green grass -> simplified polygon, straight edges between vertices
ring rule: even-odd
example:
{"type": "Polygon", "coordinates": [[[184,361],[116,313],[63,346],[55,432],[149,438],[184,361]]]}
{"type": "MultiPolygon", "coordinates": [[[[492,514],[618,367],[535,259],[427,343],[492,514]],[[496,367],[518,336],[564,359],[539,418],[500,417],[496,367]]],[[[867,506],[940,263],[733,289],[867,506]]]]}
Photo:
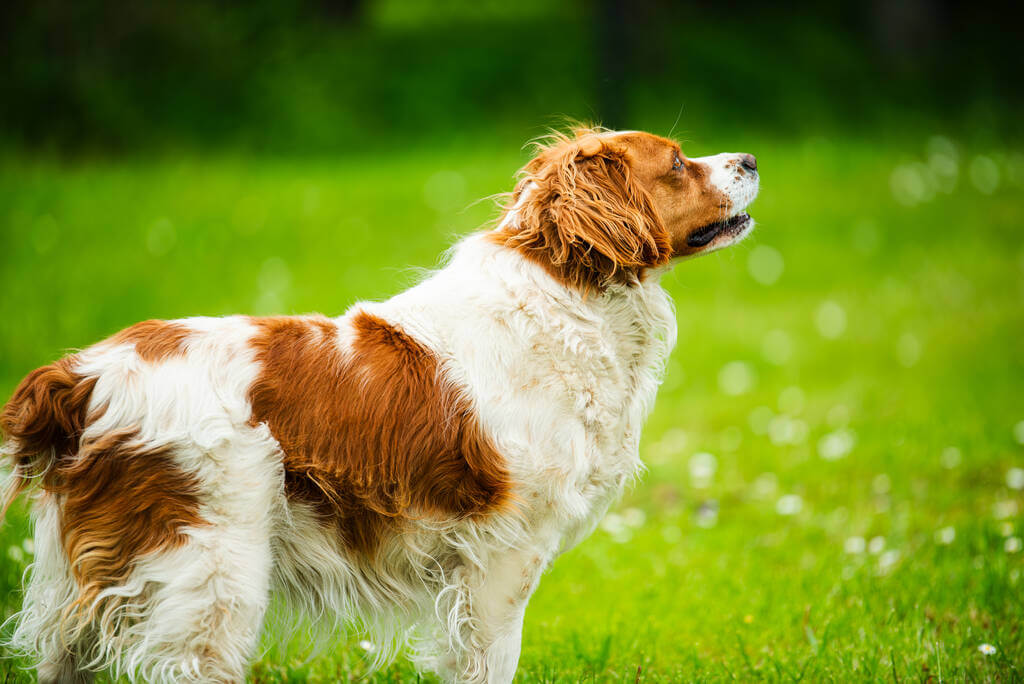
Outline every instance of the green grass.
{"type": "MultiPolygon", "coordinates": [[[[891,143],[817,139],[799,143],[740,141],[689,143],[691,155],[743,148],[759,155],[763,191],[752,211],[761,224],[751,239],[730,251],[681,265],[665,282],[678,308],[679,342],[641,448],[650,469],[595,534],[548,571],[527,612],[519,681],[854,680],[1024,680],[1022,552],[1013,552],[1024,532],[1024,497],[1007,472],[1024,466],[1024,450],[1013,430],[1023,418],[1024,334],[1024,164],[1020,155],[960,144],[956,187],[908,207],[889,188],[896,166],[928,161],[926,133],[917,140],[891,143]],[[986,185],[986,164],[978,155],[990,155],[999,178],[995,188],[986,185]],[[982,642],[996,646],[995,656],[978,652],[982,642]]],[[[415,281],[417,268],[432,267],[453,236],[470,231],[493,213],[475,198],[506,190],[523,156],[510,147],[454,149],[311,161],[224,157],[63,163],[16,157],[0,161],[0,389],[5,398],[28,370],[140,319],[204,314],[342,311],[356,299],[385,297],[415,281]]],[[[304,662],[300,636],[281,649],[272,634],[252,680],[327,682],[363,676],[367,660],[351,634],[311,662],[304,662]]],[[[4,616],[17,610],[29,528],[24,505],[17,506],[0,532],[0,593],[4,616]]],[[[407,681],[415,675],[400,661],[371,681],[407,681]]],[[[0,662],[6,680],[29,679],[16,660],[0,662]]],[[[912,190],[919,167],[895,178],[912,190]]]]}

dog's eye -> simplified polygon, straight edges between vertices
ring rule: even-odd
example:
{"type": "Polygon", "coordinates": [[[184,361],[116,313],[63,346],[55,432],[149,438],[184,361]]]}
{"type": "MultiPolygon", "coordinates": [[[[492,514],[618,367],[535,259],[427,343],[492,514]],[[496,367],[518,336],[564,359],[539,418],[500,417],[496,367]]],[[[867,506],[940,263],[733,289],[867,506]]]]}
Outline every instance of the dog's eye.
{"type": "Polygon", "coordinates": [[[679,156],[675,156],[674,159],[672,168],[675,172],[681,169],[683,165],[683,163],[679,156]]]}

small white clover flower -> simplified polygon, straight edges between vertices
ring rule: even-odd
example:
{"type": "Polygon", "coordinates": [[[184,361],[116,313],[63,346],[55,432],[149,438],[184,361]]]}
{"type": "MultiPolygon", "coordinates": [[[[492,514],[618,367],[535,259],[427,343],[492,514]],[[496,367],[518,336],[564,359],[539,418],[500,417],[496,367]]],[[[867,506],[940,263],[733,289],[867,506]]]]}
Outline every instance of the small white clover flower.
{"type": "Polygon", "coordinates": [[[1019,510],[1019,507],[1016,500],[1010,499],[996,502],[992,505],[992,513],[994,518],[1001,520],[1016,516],[1019,510]]]}
{"type": "Polygon", "coordinates": [[[622,518],[625,525],[632,528],[638,528],[643,526],[646,520],[646,513],[641,509],[633,507],[624,510],[622,514],[622,518]]]}
{"type": "Polygon", "coordinates": [[[935,532],[935,542],[941,545],[950,545],[955,539],[956,533],[955,528],[951,526],[947,526],[940,529],[935,532]]]}
{"type": "Polygon", "coordinates": [[[373,643],[365,639],[358,642],[358,646],[362,649],[367,652],[372,652],[376,649],[373,643]]]}
{"type": "Polygon", "coordinates": [[[845,541],[844,548],[845,552],[849,554],[860,554],[864,552],[866,548],[866,543],[864,538],[860,536],[851,536],[845,541]]]}
{"type": "Polygon", "coordinates": [[[948,446],[941,453],[941,461],[944,468],[951,469],[955,468],[962,462],[962,453],[960,449],[954,446],[948,446]]]}
{"type": "Polygon", "coordinates": [[[702,503],[696,512],[695,521],[698,526],[704,528],[710,528],[716,526],[718,519],[719,507],[717,501],[713,500],[709,500],[702,503]]]}
{"type": "Polygon", "coordinates": [[[781,497],[776,504],[776,510],[778,514],[787,516],[796,515],[802,510],[803,506],[802,498],[798,495],[794,494],[789,494],[781,497]]]}
{"type": "Polygon", "coordinates": [[[882,574],[887,574],[896,565],[900,558],[900,553],[896,550],[886,550],[879,558],[879,572],[882,574]]]}
{"type": "Polygon", "coordinates": [[[856,439],[853,431],[848,428],[840,428],[825,435],[818,441],[818,450],[819,456],[825,460],[834,461],[842,458],[848,455],[854,447],[856,439]]]}
{"type": "Polygon", "coordinates": [[[1016,441],[1020,444],[1024,445],[1024,419],[1015,424],[1013,430],[1016,441]]]}
{"type": "Polygon", "coordinates": [[[992,644],[984,643],[978,646],[978,651],[987,656],[995,654],[998,650],[992,644]]]}
{"type": "Polygon", "coordinates": [[[868,549],[871,554],[878,555],[885,549],[885,538],[881,536],[876,536],[871,538],[868,544],[868,549]]]}
{"type": "Polygon", "coordinates": [[[709,487],[713,479],[717,469],[717,460],[715,456],[707,452],[699,452],[692,455],[688,464],[691,480],[694,487],[703,489],[709,487]]]}
{"type": "Polygon", "coordinates": [[[1006,483],[1009,488],[1016,490],[1020,490],[1024,489],[1024,468],[1014,467],[1008,470],[1006,474],[1006,483]]]}
{"type": "Polygon", "coordinates": [[[1020,537],[1010,536],[1004,541],[1004,549],[1006,553],[1016,553],[1022,550],[1022,541],[1020,537]]]}

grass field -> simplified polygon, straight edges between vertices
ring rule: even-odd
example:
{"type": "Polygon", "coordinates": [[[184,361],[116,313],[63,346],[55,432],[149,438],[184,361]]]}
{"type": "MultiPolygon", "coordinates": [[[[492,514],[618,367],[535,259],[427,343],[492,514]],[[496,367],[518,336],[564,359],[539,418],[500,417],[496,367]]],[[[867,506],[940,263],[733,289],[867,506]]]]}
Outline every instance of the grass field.
{"type": "MultiPolygon", "coordinates": [[[[751,210],[760,226],[746,244],[681,266],[664,282],[677,303],[680,339],[641,448],[650,469],[591,537],[547,572],[528,609],[519,681],[847,680],[1016,681],[1024,680],[1024,469],[1024,232],[1024,156],[922,134],[919,139],[893,143],[818,138],[799,142],[695,141],[684,147],[693,156],[732,149],[757,153],[763,177],[761,195],[751,210]]],[[[283,160],[229,157],[60,162],[13,156],[0,161],[0,391],[5,399],[28,370],[140,319],[235,313],[340,313],[356,299],[387,297],[417,279],[418,269],[432,267],[453,236],[471,231],[493,214],[492,205],[475,199],[511,188],[511,176],[524,159],[513,144],[328,160],[283,160]]],[[[306,663],[300,638],[271,634],[252,681],[332,682],[364,676],[368,659],[357,634],[339,636],[338,645],[306,663]]],[[[0,530],[0,599],[5,617],[20,606],[19,580],[32,555],[26,508],[19,504],[0,530]]],[[[416,680],[401,660],[370,681],[416,680]]],[[[17,660],[0,660],[4,681],[32,680],[17,660]]]]}

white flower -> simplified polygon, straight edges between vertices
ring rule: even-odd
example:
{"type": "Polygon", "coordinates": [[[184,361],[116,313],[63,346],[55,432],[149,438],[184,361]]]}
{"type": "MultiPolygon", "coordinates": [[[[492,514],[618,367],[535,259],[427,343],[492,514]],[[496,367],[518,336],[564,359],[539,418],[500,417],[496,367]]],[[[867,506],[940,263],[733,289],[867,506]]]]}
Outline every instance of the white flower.
{"type": "Polygon", "coordinates": [[[918,338],[911,333],[907,332],[900,336],[897,345],[897,357],[902,366],[909,368],[913,366],[920,360],[922,346],[918,338]]]}
{"type": "Polygon", "coordinates": [[[692,483],[695,488],[704,488],[709,486],[717,469],[717,460],[715,456],[707,452],[699,452],[692,455],[688,464],[692,483]]]}
{"type": "Polygon", "coordinates": [[[956,468],[961,463],[962,455],[960,449],[954,446],[949,446],[944,449],[941,454],[941,461],[944,468],[951,469],[956,468]]]}
{"type": "Polygon", "coordinates": [[[808,433],[808,428],[805,422],[801,420],[791,418],[785,415],[780,415],[773,418],[769,425],[769,437],[772,443],[776,445],[792,444],[797,445],[805,441],[808,433]]]}
{"type": "Polygon", "coordinates": [[[1016,553],[1020,551],[1022,547],[1022,540],[1018,537],[1012,536],[1007,538],[1004,543],[1004,550],[1008,553],[1016,553]]]}
{"type": "Polygon", "coordinates": [[[935,190],[930,169],[925,165],[919,162],[913,162],[896,166],[890,174],[890,188],[894,198],[900,203],[906,206],[913,206],[931,200],[934,196],[935,190]]]}
{"type": "Polygon", "coordinates": [[[1018,512],[1018,505],[1016,500],[1010,499],[1007,500],[995,502],[992,507],[993,517],[1000,520],[1015,516],[1018,512]]]}
{"type": "Polygon", "coordinates": [[[372,652],[376,649],[373,643],[365,639],[358,642],[358,646],[367,652],[372,652]]]}
{"type": "Polygon", "coordinates": [[[623,511],[623,521],[628,527],[637,528],[642,527],[646,520],[646,515],[644,511],[638,508],[632,507],[623,511]]]}
{"type": "Polygon", "coordinates": [[[826,300],[818,308],[815,321],[820,335],[827,339],[835,339],[841,336],[846,329],[847,321],[846,313],[840,304],[832,300],[826,300]]]}
{"type": "Polygon", "coordinates": [[[936,543],[943,545],[950,545],[955,539],[956,534],[955,532],[955,528],[951,526],[947,526],[936,531],[935,538],[936,543]]]}
{"type": "Polygon", "coordinates": [[[763,285],[772,285],[779,279],[784,270],[784,259],[779,251],[767,245],[758,245],[749,253],[747,266],[750,274],[757,282],[763,285]]]}
{"type": "Polygon", "coordinates": [[[768,332],[763,339],[761,348],[763,357],[769,362],[779,366],[784,365],[793,356],[793,344],[789,334],[782,330],[775,329],[768,332]]]}
{"type": "Polygon", "coordinates": [[[864,538],[860,536],[851,536],[845,541],[844,548],[845,552],[851,554],[860,554],[864,552],[866,547],[866,543],[864,538]]]}
{"type": "Polygon", "coordinates": [[[601,522],[602,529],[612,535],[616,535],[622,533],[625,529],[625,524],[621,515],[614,513],[608,513],[601,522]]]}
{"type": "Polygon", "coordinates": [[[778,487],[778,482],[777,477],[774,473],[768,472],[760,475],[756,478],[753,484],[753,494],[756,498],[763,499],[769,499],[774,495],[778,487]]]}
{"type": "Polygon", "coordinates": [[[822,459],[833,461],[844,457],[850,453],[855,443],[855,436],[852,430],[844,427],[823,436],[818,443],[818,452],[822,459]]]}
{"type": "Polygon", "coordinates": [[[700,527],[705,528],[709,528],[713,527],[717,524],[719,507],[717,501],[711,500],[702,503],[696,512],[695,523],[700,527]]]}
{"type": "Polygon", "coordinates": [[[1015,490],[1019,490],[1024,489],[1024,469],[1016,467],[1013,467],[1008,470],[1006,474],[1006,482],[1008,487],[1015,490]]]}
{"type": "Polygon", "coordinates": [[[881,536],[874,536],[868,543],[868,549],[870,553],[876,555],[882,552],[885,547],[885,538],[881,536]]]}
{"type": "Polygon", "coordinates": [[[683,430],[679,428],[671,428],[664,433],[661,439],[657,442],[656,447],[665,457],[672,457],[678,455],[686,446],[688,439],[687,433],[683,430]]]}
{"type": "Polygon", "coordinates": [[[624,516],[617,513],[610,513],[605,516],[601,523],[602,529],[609,534],[614,542],[619,543],[626,543],[632,538],[632,531],[626,523],[624,516]]]}
{"type": "Polygon", "coordinates": [[[887,550],[879,558],[879,572],[884,574],[893,568],[898,561],[900,556],[899,551],[895,550],[887,550]]]}
{"type": "Polygon", "coordinates": [[[986,195],[991,195],[998,188],[1000,181],[1000,171],[996,162],[990,157],[982,155],[978,155],[971,162],[969,168],[969,175],[972,182],[979,191],[986,195]]]}
{"type": "Polygon", "coordinates": [[[724,365],[719,373],[718,380],[719,386],[723,393],[730,396],[739,396],[751,390],[755,383],[756,377],[754,369],[749,363],[742,361],[733,361],[724,365]]]}
{"type": "Polygon", "coordinates": [[[772,411],[768,407],[760,406],[750,412],[748,419],[752,432],[757,435],[764,435],[768,433],[772,419],[774,415],[772,411]]]}
{"type": "Polygon", "coordinates": [[[790,494],[780,497],[776,504],[776,510],[778,514],[789,516],[798,514],[802,510],[803,504],[802,498],[798,495],[794,494],[790,494]]]}
{"type": "Polygon", "coordinates": [[[997,649],[992,645],[987,643],[984,643],[978,646],[978,651],[985,655],[992,655],[996,653],[997,649]]]}

